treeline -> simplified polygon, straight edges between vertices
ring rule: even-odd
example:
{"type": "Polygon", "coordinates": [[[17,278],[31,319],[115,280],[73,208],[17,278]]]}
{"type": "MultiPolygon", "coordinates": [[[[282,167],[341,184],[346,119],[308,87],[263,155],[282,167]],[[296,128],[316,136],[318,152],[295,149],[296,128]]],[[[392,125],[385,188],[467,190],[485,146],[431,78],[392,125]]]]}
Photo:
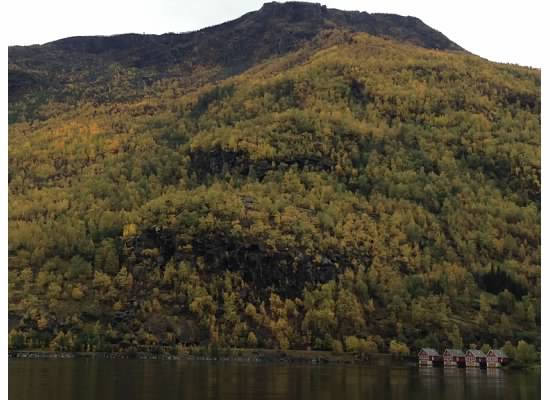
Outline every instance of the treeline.
{"type": "Polygon", "coordinates": [[[132,103],[70,105],[52,102],[41,111],[48,118],[10,124],[9,147],[9,298],[12,347],[107,351],[127,350],[143,346],[185,346],[253,347],[371,352],[389,351],[402,355],[417,348],[490,344],[491,348],[522,340],[540,349],[540,71],[515,66],[494,64],[470,55],[430,51],[357,33],[349,40],[309,56],[297,66],[293,54],[262,64],[234,78],[183,96],[177,81],[165,81],[166,88],[132,103]]]}

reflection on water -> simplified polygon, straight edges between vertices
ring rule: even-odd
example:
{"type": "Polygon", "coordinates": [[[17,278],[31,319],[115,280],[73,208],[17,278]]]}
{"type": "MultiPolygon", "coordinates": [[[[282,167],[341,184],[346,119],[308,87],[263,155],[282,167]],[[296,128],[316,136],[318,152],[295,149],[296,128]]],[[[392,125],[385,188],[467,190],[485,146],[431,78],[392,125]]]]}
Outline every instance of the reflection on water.
{"type": "Polygon", "coordinates": [[[448,367],[443,369],[443,372],[446,377],[454,377],[461,376],[464,374],[464,370],[457,367],[448,367]]]}
{"type": "Polygon", "coordinates": [[[530,400],[540,398],[540,374],[495,370],[426,368],[408,367],[337,365],[310,366],[306,365],[218,363],[173,361],[139,360],[95,360],[91,359],[25,360],[14,359],[9,361],[9,400],[24,399],[54,399],[58,400],[79,399],[119,400],[124,399],[222,399],[226,400],[241,399],[396,399],[455,399],[482,400],[499,399],[521,399],[530,400]]]}
{"type": "Polygon", "coordinates": [[[504,377],[504,373],[501,369],[497,368],[490,368],[486,370],[486,372],[487,376],[497,379],[503,379],[504,377]]]}

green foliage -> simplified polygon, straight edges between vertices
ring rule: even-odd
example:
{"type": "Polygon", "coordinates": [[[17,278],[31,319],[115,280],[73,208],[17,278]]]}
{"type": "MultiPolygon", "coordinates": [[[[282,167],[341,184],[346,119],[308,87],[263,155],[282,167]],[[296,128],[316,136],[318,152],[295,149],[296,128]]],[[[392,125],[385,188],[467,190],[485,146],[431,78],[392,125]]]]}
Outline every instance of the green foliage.
{"type": "Polygon", "coordinates": [[[249,332],[248,336],[247,337],[247,345],[252,348],[255,348],[257,345],[258,344],[256,336],[254,333],[255,332],[249,332]]]}
{"type": "Polygon", "coordinates": [[[515,358],[516,354],[516,349],[510,341],[506,341],[506,342],[502,349],[505,353],[506,354],[513,359],[515,358]]]}
{"type": "Polygon", "coordinates": [[[50,349],[54,351],[74,351],[74,335],[70,332],[66,333],[62,331],[58,331],[60,332],[54,337],[50,343],[50,349]]]}
{"type": "Polygon", "coordinates": [[[391,354],[399,358],[406,356],[410,354],[410,351],[408,347],[405,343],[400,342],[396,340],[392,340],[390,343],[389,350],[391,354]]]}
{"type": "Polygon", "coordinates": [[[11,350],[20,350],[25,348],[25,335],[19,331],[14,329],[15,330],[11,330],[8,336],[8,348],[11,350]]]}
{"type": "Polygon", "coordinates": [[[103,271],[110,274],[116,274],[119,270],[119,262],[118,253],[113,239],[106,239],[100,242],[99,248],[98,248],[95,253],[94,265],[96,269],[103,271]]]}
{"type": "Polygon", "coordinates": [[[536,361],[538,357],[534,346],[522,340],[519,340],[517,346],[515,353],[515,359],[520,363],[524,364],[528,364],[532,363],[536,361]]]}
{"type": "Polygon", "coordinates": [[[370,337],[366,339],[360,338],[353,336],[345,337],[345,341],[346,351],[350,352],[354,352],[363,355],[374,353],[378,352],[378,346],[376,342],[370,337]]]}
{"type": "MultiPolygon", "coordinates": [[[[463,343],[528,342],[513,350],[523,362],[530,362],[540,345],[540,71],[516,66],[495,64],[469,54],[436,52],[363,34],[337,32],[325,49],[313,47],[271,60],[214,86],[206,85],[191,93],[185,83],[165,78],[154,89],[131,100],[81,102],[76,110],[51,98],[41,120],[12,122],[9,129],[9,307],[21,322],[10,335],[10,348],[37,346],[64,349],[126,350],[142,346],[167,347],[209,345],[216,351],[224,347],[310,348],[366,354],[387,350],[400,357],[419,347],[463,347],[463,343]]],[[[121,84],[113,89],[122,93],[128,79],[139,79],[137,72],[118,64],[108,73],[121,84]]]]}
{"type": "Polygon", "coordinates": [[[451,343],[453,348],[462,349],[464,344],[463,345],[463,340],[461,336],[460,331],[457,325],[455,324],[454,324],[450,333],[449,334],[449,339],[451,343]]]}
{"type": "Polygon", "coordinates": [[[349,336],[345,338],[345,343],[346,351],[353,352],[354,352],[358,351],[360,339],[354,336],[349,336]]]}
{"type": "Polygon", "coordinates": [[[332,346],[332,351],[336,353],[342,353],[344,350],[344,348],[341,341],[339,340],[334,340],[332,346]]]}

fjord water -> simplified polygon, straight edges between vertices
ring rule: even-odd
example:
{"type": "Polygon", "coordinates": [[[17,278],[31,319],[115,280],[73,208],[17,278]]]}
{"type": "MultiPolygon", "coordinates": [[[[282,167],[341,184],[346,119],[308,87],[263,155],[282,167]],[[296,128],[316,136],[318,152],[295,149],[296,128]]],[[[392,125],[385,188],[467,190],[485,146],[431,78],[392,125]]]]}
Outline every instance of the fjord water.
{"type": "Polygon", "coordinates": [[[43,400],[94,399],[109,400],[138,399],[221,399],[225,400],[248,399],[316,399],[405,399],[409,400],[424,399],[476,400],[507,399],[521,399],[530,400],[540,398],[540,374],[531,372],[470,370],[458,369],[420,369],[414,366],[306,365],[168,361],[150,360],[60,359],[44,359],[34,360],[10,359],[9,364],[9,400],[39,399],[43,400]]]}

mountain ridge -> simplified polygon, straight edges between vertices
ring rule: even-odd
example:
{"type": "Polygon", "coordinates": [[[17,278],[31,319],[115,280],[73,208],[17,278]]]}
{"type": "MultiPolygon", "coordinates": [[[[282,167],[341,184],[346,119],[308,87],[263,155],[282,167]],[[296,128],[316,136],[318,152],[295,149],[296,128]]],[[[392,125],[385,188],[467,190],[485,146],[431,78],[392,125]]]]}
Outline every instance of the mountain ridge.
{"type": "Polygon", "coordinates": [[[25,46],[13,46],[8,48],[8,101],[11,106],[26,97],[34,97],[29,103],[42,104],[42,100],[32,93],[40,91],[46,96],[62,100],[69,96],[75,100],[90,99],[90,95],[76,92],[71,84],[95,85],[101,102],[105,100],[107,94],[99,88],[112,84],[116,71],[111,70],[117,65],[132,69],[132,76],[126,79],[129,89],[141,94],[145,87],[166,78],[185,79],[192,76],[197,69],[209,69],[207,80],[213,81],[237,74],[271,57],[284,55],[301,47],[312,40],[324,30],[362,32],[395,40],[409,42],[422,47],[453,51],[464,51],[461,47],[415,17],[404,17],[392,14],[374,14],[330,9],[318,3],[291,2],[285,3],[265,3],[260,10],[247,13],[237,19],[191,32],[156,35],[126,34],[107,36],[78,36],[61,39],[41,45],[25,46]]]}
{"type": "MultiPolygon", "coordinates": [[[[8,48],[18,48],[25,47],[29,48],[46,46],[60,44],[75,39],[102,38],[112,38],[130,36],[145,37],[143,36],[156,37],[170,35],[187,35],[197,33],[204,33],[211,30],[221,29],[223,27],[231,27],[249,18],[278,15],[278,17],[291,15],[296,20],[296,11],[302,8],[301,12],[311,12],[307,16],[308,19],[313,16],[320,20],[326,17],[330,20],[336,19],[342,21],[346,20],[353,25],[364,21],[368,21],[371,16],[371,22],[383,20],[385,18],[398,22],[406,22],[406,25],[422,25],[437,34],[442,35],[438,38],[441,43],[441,47],[432,47],[447,50],[465,51],[460,46],[451,41],[438,31],[428,26],[420,19],[416,17],[389,13],[370,13],[363,11],[358,11],[342,10],[334,8],[329,8],[319,3],[302,2],[298,1],[280,2],[273,1],[265,3],[259,10],[246,13],[239,17],[225,22],[190,31],[178,32],[168,32],[160,34],[149,34],[127,33],[108,35],[81,35],[65,37],[41,44],[21,45],[13,45],[8,48]]],[[[303,13],[299,19],[306,19],[303,13]]],[[[432,48],[428,45],[423,47],[432,48]]],[[[365,31],[372,34],[376,33],[365,31]]]]}

